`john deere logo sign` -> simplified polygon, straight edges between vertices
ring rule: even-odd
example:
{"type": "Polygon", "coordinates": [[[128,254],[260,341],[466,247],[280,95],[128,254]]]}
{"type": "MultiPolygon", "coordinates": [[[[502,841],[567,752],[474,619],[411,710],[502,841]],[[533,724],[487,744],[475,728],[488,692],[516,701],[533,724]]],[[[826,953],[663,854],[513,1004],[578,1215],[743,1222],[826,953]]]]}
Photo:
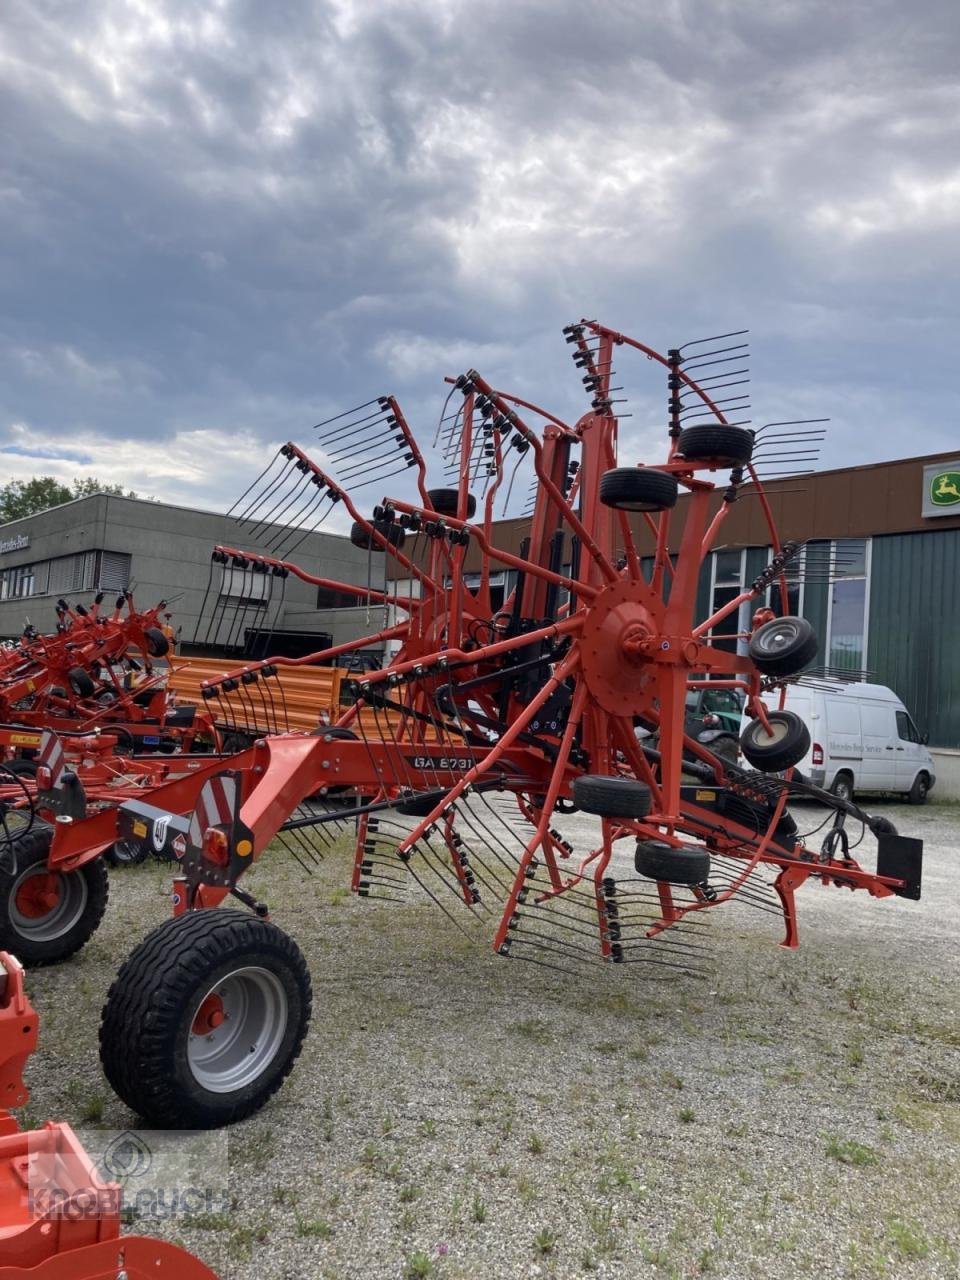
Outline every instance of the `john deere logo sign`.
{"type": "Polygon", "coordinates": [[[939,473],[931,483],[930,497],[934,505],[941,506],[949,506],[960,504],[960,471],[945,471],[939,473]]]}
{"type": "Polygon", "coordinates": [[[924,489],[922,511],[922,516],[929,517],[954,514],[960,516],[960,460],[949,463],[924,467],[924,489]]]}

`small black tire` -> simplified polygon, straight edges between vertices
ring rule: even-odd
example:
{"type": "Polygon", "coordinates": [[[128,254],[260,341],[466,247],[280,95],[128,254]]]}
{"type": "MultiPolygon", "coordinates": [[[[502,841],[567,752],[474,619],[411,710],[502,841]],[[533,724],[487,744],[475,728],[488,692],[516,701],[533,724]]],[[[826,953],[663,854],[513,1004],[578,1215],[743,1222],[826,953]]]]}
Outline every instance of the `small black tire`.
{"type": "Polygon", "coordinates": [[[150,856],[151,852],[150,845],[144,841],[136,839],[118,840],[104,852],[103,857],[106,863],[112,867],[123,867],[143,864],[150,856]]]}
{"type": "Polygon", "coordinates": [[[798,673],[816,657],[819,645],[816,633],[810,622],[801,617],[786,616],[769,621],[761,626],[749,637],[748,652],[758,670],[767,675],[786,676],[798,673]]]}
{"type": "Polygon", "coordinates": [[[788,769],[799,762],[809,751],[811,743],[810,733],[804,721],[795,713],[788,711],[769,711],[767,715],[773,734],[768,734],[758,717],[746,725],[741,734],[740,743],[742,754],[754,768],[764,772],[777,772],[788,769]]]}
{"type": "Polygon", "coordinates": [[[676,506],[678,494],[678,482],[674,475],[653,469],[622,467],[606,471],[600,478],[599,495],[601,503],[613,509],[638,512],[652,512],[665,510],[676,506]]]}
{"type": "Polygon", "coordinates": [[[394,809],[399,813],[409,816],[421,818],[428,816],[437,806],[445,795],[445,791],[434,791],[428,793],[398,800],[394,804],[394,809]]]}
{"type": "Polygon", "coordinates": [[[87,671],[81,667],[76,667],[69,670],[68,675],[68,681],[71,689],[77,697],[86,698],[93,696],[95,689],[95,683],[87,671]]]}
{"type": "Polygon", "coordinates": [[[10,837],[9,853],[0,872],[0,949],[13,953],[28,968],[61,962],[82,948],[99,926],[106,907],[109,889],[107,870],[100,857],[70,871],[48,871],[46,866],[53,835],[50,825],[35,821],[30,827],[10,837]]]}
{"type": "Polygon", "coordinates": [[[130,954],[111,987],[101,1016],[100,1058],[107,1080],[124,1103],[150,1123],[165,1128],[212,1128],[235,1122],[258,1111],[283,1084],[301,1051],[310,1020],[312,996],[308,967],[296,942],[274,924],[240,911],[204,909],[170,919],[149,934],[130,954]],[[235,1010],[214,1027],[207,1005],[221,998],[221,1015],[232,1005],[235,1010]]]}
{"type": "MultiPolygon", "coordinates": [[[[353,545],[363,550],[370,550],[376,553],[385,551],[383,545],[373,537],[367,526],[360,522],[353,522],[350,534],[350,540],[353,545]]],[[[402,546],[405,540],[405,531],[397,522],[373,521],[371,526],[393,547],[398,548],[402,546]]]]}
{"type": "Polygon", "coordinates": [[[19,757],[3,763],[0,768],[19,777],[28,778],[35,778],[39,767],[39,760],[32,758],[19,757]]]}
{"type": "Polygon", "coordinates": [[[929,776],[924,772],[920,772],[915,779],[910,790],[907,794],[906,798],[909,803],[915,805],[925,804],[927,800],[929,792],[929,776]]]}
{"type": "Polygon", "coordinates": [[[150,657],[160,658],[167,655],[170,647],[168,638],[159,628],[147,627],[144,631],[146,642],[147,652],[150,657]]]}
{"type": "MultiPolygon", "coordinates": [[[[459,492],[455,489],[438,488],[427,490],[427,496],[435,513],[441,516],[450,516],[457,518],[459,503],[459,492]]],[[[476,496],[468,494],[465,520],[472,520],[476,512],[476,496]]]]}
{"type": "Polygon", "coordinates": [[[754,435],[752,431],[741,427],[711,424],[702,424],[684,428],[677,439],[677,452],[686,460],[733,467],[743,465],[750,461],[754,445],[754,435]]]}
{"type": "Polygon", "coordinates": [[[660,841],[637,840],[635,856],[635,866],[638,873],[652,880],[674,884],[692,886],[706,884],[710,871],[710,855],[704,848],[692,845],[673,846],[660,841]]]}
{"type": "Polygon", "coordinates": [[[830,794],[848,803],[852,802],[854,798],[854,788],[852,775],[846,771],[842,771],[837,774],[832,783],[830,789],[830,794]]]}
{"type": "Polygon", "coordinates": [[[645,818],[650,811],[652,800],[650,789],[646,784],[632,779],[599,775],[583,775],[573,780],[572,799],[577,808],[586,813],[615,818],[645,818]]]}

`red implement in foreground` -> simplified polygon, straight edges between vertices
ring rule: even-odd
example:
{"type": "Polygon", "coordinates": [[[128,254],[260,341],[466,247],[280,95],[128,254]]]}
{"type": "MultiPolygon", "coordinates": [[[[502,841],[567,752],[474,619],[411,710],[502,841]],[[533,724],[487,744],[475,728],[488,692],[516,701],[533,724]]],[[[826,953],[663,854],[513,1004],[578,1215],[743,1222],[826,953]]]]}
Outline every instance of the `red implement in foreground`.
{"type": "Polygon", "coordinates": [[[217,1280],[212,1270],[178,1246],[140,1236],[120,1236],[121,1191],[118,1185],[102,1182],[85,1151],[69,1125],[48,1122],[39,1130],[21,1131],[9,1109],[24,1105],[30,1096],[22,1078],[23,1066],[37,1045],[38,1019],[24,991],[23,970],[16,959],[0,951],[0,1161],[0,1280],[118,1280],[217,1280]],[[58,1194],[54,1204],[38,1184],[36,1169],[49,1167],[55,1173],[58,1194]]]}
{"type": "Polygon", "coordinates": [[[318,446],[355,490],[410,468],[417,494],[383,498],[366,518],[349,491],[294,444],[286,445],[239,502],[236,516],[254,540],[275,523],[298,524],[305,536],[335,505],[353,520],[352,541],[367,550],[371,569],[364,587],[325,580],[290,561],[298,531],[282,530],[268,553],[218,546],[212,568],[231,573],[230,600],[213,597],[204,638],[221,645],[244,633],[244,602],[264,599],[263,579],[294,575],[380,614],[367,635],[302,659],[252,663],[204,689],[218,721],[243,730],[245,714],[274,714],[273,730],[214,774],[170,782],[89,821],[58,824],[50,861],[68,872],[113,840],[138,838],[178,860],[174,917],[137,948],[119,973],[104,1010],[101,1043],[106,1076],[128,1104],[160,1124],[217,1124],[251,1113],[280,1086],[300,1049],[310,1005],[309,981],[298,949],[242,887],[243,872],[277,838],[306,866],[348,821],[355,825],[352,889],[366,897],[427,896],[474,927],[487,925],[497,953],[565,969],[590,961],[702,972],[708,912],[732,900],[782,917],[784,946],[797,946],[796,890],[807,881],[884,896],[920,897],[921,846],[854,804],[821,791],[791,773],[810,745],[807,727],[786,709],[768,710],[761,695],[832,674],[812,669],[818,643],[810,623],[790,613],[790,592],[818,563],[799,544],[779,539],[761,480],[765,466],[792,467],[814,430],[801,424],[745,427],[739,336],[661,354],[597,323],[584,321],[565,331],[592,406],[573,424],[493,385],[474,369],[454,380],[437,442],[453,488],[426,488],[426,463],[394,399],[374,400],[322,432],[318,446]],[[657,466],[623,465],[612,363],[617,348],[636,351],[667,370],[666,459],[657,466]],[[286,734],[275,678],[279,666],[334,661],[360,672],[339,724],[309,736],[286,734]],[[737,500],[759,503],[771,551],[750,582],[715,596],[703,619],[696,603],[709,556],[722,544],[724,520],[737,500]],[[740,691],[751,719],[739,740],[744,766],[684,734],[686,693],[707,685],[740,691]],[[530,534],[512,551],[494,517],[496,503],[508,508],[522,469],[532,470],[530,534]],[[807,844],[786,804],[793,797],[813,798],[833,809],[833,825],[816,848],[807,844]],[[852,857],[846,821],[877,837],[874,870],[852,857]],[[387,646],[385,666],[364,672],[364,651],[387,646]],[[206,911],[231,894],[253,913],[206,911]],[[580,813],[574,837],[564,815],[580,813]]]}

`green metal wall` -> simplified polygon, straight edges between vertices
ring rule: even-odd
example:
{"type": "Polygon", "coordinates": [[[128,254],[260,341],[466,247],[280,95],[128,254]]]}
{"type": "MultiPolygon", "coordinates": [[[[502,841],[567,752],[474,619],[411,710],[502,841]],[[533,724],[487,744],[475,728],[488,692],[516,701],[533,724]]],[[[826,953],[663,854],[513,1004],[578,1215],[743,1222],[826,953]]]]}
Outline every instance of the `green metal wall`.
{"type": "Polygon", "coordinates": [[[869,613],[868,666],[875,681],[893,688],[909,707],[922,731],[928,731],[931,745],[960,749],[960,530],[943,530],[873,538],[869,613]]]}

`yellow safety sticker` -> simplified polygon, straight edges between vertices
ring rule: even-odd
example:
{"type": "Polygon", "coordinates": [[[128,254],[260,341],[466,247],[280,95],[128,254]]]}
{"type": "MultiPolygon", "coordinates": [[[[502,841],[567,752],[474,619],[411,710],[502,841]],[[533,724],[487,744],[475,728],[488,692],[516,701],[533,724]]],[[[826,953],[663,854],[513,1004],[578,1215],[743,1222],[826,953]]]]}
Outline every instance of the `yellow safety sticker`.
{"type": "Polygon", "coordinates": [[[695,794],[695,799],[698,801],[711,801],[716,799],[716,791],[697,790],[695,794]]]}
{"type": "Polygon", "coordinates": [[[133,823],[133,834],[138,837],[146,837],[148,832],[146,824],[136,819],[133,823]]]}

